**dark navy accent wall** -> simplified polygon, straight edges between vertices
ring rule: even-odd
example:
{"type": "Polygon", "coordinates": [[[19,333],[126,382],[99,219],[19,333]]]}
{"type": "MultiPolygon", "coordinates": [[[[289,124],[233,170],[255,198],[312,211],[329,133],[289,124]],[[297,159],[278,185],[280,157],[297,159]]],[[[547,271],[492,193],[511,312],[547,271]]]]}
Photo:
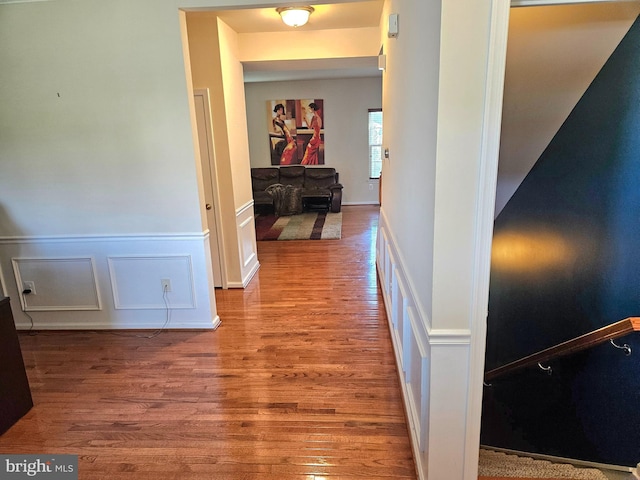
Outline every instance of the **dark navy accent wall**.
{"type": "MultiPolygon", "coordinates": [[[[495,222],[489,303],[486,364],[488,370],[630,316],[640,316],[640,18],[638,18],[495,222]]],[[[482,444],[617,465],[635,466],[640,459],[640,333],[619,339],[635,348],[631,358],[607,344],[552,363],[554,373],[550,377],[538,369],[528,369],[496,381],[484,393],[482,428],[482,444]]]]}

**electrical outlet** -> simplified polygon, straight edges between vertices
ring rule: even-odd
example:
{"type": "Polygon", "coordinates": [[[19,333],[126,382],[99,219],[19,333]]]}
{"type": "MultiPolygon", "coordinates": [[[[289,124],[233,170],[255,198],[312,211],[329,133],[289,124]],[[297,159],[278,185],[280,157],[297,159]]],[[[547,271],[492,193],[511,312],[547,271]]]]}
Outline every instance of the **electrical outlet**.
{"type": "Polygon", "coordinates": [[[23,281],[23,291],[26,290],[30,290],[30,295],[35,295],[36,293],[35,286],[35,282],[31,281],[23,281]]]}
{"type": "Polygon", "coordinates": [[[171,283],[170,279],[161,279],[161,284],[163,293],[171,292],[172,291],[171,287],[171,283]]]}

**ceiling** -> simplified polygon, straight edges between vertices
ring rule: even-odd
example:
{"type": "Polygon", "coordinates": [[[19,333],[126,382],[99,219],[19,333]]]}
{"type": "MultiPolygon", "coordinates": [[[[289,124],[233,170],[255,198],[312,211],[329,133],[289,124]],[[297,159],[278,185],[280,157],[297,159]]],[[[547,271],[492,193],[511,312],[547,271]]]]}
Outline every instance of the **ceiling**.
{"type": "MultiPolygon", "coordinates": [[[[308,24],[296,28],[301,31],[347,28],[374,27],[379,25],[384,0],[363,0],[346,3],[339,3],[311,4],[315,11],[311,14],[308,24]]],[[[234,30],[239,33],[280,32],[290,31],[292,27],[285,26],[275,8],[260,8],[258,9],[240,9],[217,11],[217,15],[234,30]]]]}
{"type": "MultiPolygon", "coordinates": [[[[377,57],[362,57],[360,58],[345,58],[248,62],[244,62],[245,82],[256,82],[357,77],[380,76],[381,72],[377,69],[377,57]]],[[[311,4],[315,10],[306,25],[296,28],[300,31],[323,30],[346,28],[377,27],[380,23],[384,0],[364,0],[344,3],[311,4]]],[[[284,25],[275,8],[260,8],[258,9],[239,9],[216,11],[218,17],[238,33],[288,32],[292,28],[284,25]]]]}

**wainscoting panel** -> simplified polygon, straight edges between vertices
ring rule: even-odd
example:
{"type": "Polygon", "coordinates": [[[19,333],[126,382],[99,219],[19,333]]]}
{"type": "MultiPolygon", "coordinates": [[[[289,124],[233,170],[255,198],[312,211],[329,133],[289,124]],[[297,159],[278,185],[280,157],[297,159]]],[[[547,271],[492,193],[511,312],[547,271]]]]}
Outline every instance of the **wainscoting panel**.
{"type": "Polygon", "coordinates": [[[215,307],[213,279],[207,232],[173,234],[0,237],[0,272],[4,272],[3,279],[3,294],[10,297],[13,316],[18,329],[103,329],[214,328],[219,322],[215,307]],[[25,280],[34,282],[36,294],[26,296],[26,304],[22,303],[22,284],[25,280]],[[160,280],[166,278],[171,280],[171,292],[167,292],[165,301],[160,280]]]}
{"type": "Polygon", "coordinates": [[[393,278],[396,271],[396,260],[390,245],[388,243],[387,248],[386,263],[384,281],[384,288],[387,294],[387,295],[391,295],[393,290],[393,278]]]}
{"type": "Polygon", "coordinates": [[[242,285],[237,285],[237,287],[246,287],[259,268],[259,264],[257,254],[257,249],[254,214],[253,207],[253,200],[236,212],[236,218],[240,249],[240,263],[242,271],[242,285]]]}
{"type": "Polygon", "coordinates": [[[384,239],[384,231],[379,228],[378,233],[376,237],[376,261],[380,264],[384,265],[383,257],[383,253],[386,249],[386,245],[383,245],[384,239]]]}
{"type": "Polygon", "coordinates": [[[418,337],[414,333],[419,331],[415,309],[411,308],[407,309],[408,317],[408,341],[406,345],[406,378],[407,388],[409,392],[408,398],[410,410],[414,421],[419,450],[424,452],[429,423],[428,414],[429,390],[429,347],[418,337]]]}
{"type": "Polygon", "coordinates": [[[28,294],[23,294],[19,297],[24,310],[29,311],[84,310],[101,310],[101,305],[99,291],[95,274],[95,265],[92,257],[65,257],[61,258],[13,258],[12,262],[16,285],[26,287],[25,281],[33,285],[33,291],[28,294]]]}
{"type": "Polygon", "coordinates": [[[405,366],[407,362],[405,355],[405,350],[404,345],[408,345],[408,340],[411,329],[407,318],[408,314],[408,300],[406,288],[399,274],[397,267],[394,271],[391,300],[391,319],[393,326],[393,330],[394,342],[398,351],[398,358],[400,359],[402,370],[405,371],[405,366]]]}
{"type": "Polygon", "coordinates": [[[196,308],[191,257],[187,255],[177,255],[173,256],[112,256],[108,259],[115,309],[164,309],[168,305],[172,308],[196,308]],[[165,293],[162,284],[163,279],[169,280],[171,289],[165,293]]]}
{"type": "Polygon", "coordinates": [[[383,209],[380,216],[376,250],[378,275],[385,304],[403,395],[419,478],[462,478],[466,434],[469,360],[471,331],[456,329],[450,330],[430,328],[431,320],[416,300],[416,290],[406,270],[407,261],[397,249],[393,234],[388,228],[383,209]]]}
{"type": "Polygon", "coordinates": [[[388,296],[390,293],[388,289],[387,273],[389,268],[389,242],[387,237],[387,233],[385,229],[379,229],[378,234],[378,240],[377,244],[378,248],[377,253],[377,261],[379,265],[379,278],[384,295],[388,296]]]}

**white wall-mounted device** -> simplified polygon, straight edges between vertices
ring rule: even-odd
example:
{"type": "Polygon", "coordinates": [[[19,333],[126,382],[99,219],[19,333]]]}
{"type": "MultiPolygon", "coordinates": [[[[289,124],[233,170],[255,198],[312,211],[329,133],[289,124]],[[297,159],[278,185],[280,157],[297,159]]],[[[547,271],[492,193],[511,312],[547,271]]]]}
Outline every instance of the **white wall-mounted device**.
{"type": "Polygon", "coordinates": [[[388,36],[389,38],[393,38],[397,37],[398,33],[398,14],[390,14],[388,20],[388,36]]]}

